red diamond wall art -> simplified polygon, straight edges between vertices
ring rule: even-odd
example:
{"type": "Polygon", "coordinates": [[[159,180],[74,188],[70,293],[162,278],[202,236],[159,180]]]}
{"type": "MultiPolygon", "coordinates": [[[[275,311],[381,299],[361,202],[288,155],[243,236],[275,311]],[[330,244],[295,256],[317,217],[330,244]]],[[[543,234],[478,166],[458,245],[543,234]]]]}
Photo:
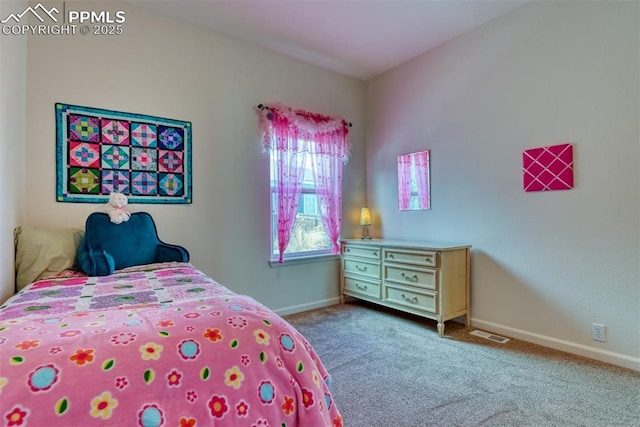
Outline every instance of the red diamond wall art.
{"type": "Polygon", "coordinates": [[[572,143],[563,144],[530,149],[524,151],[522,155],[523,169],[523,187],[526,192],[570,189],[573,188],[573,154],[572,143]]]}

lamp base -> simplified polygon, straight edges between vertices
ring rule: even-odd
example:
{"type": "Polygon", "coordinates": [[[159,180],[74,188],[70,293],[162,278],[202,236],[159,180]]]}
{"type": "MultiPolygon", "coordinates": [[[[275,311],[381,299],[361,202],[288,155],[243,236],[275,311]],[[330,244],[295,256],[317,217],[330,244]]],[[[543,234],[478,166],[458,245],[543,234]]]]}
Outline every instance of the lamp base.
{"type": "Polygon", "coordinates": [[[371,239],[370,235],[369,234],[368,226],[364,225],[363,228],[361,239],[371,239]]]}

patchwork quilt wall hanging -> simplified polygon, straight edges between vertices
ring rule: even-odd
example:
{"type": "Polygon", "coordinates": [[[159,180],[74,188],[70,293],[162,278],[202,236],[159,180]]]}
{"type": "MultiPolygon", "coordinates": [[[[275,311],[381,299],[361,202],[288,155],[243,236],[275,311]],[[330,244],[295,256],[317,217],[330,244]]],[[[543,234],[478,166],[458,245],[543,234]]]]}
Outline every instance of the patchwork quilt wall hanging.
{"type": "Polygon", "coordinates": [[[55,103],[56,127],[56,164],[57,168],[56,199],[61,202],[105,203],[112,192],[119,192],[127,195],[130,203],[192,204],[192,157],[192,133],[191,122],[95,108],[55,103]]]}

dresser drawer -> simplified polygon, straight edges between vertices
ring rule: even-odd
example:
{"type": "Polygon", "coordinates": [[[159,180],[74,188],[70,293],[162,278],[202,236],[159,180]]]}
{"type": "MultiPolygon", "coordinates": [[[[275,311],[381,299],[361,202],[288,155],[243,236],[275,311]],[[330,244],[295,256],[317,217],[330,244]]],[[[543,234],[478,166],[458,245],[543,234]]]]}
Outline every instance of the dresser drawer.
{"type": "Polygon", "coordinates": [[[383,280],[400,284],[408,285],[431,290],[437,290],[436,270],[415,268],[415,267],[397,264],[385,263],[384,265],[383,280]]]}
{"type": "Polygon", "coordinates": [[[366,258],[379,260],[381,251],[379,247],[371,247],[352,245],[343,245],[343,255],[350,256],[366,258]]]}
{"type": "Polygon", "coordinates": [[[426,311],[432,313],[437,313],[436,296],[438,294],[426,292],[417,292],[408,290],[404,288],[385,284],[384,289],[384,294],[383,299],[388,301],[418,310],[426,311]]]}
{"type": "Polygon", "coordinates": [[[374,279],[380,279],[380,262],[371,261],[358,259],[353,259],[346,256],[343,260],[343,273],[353,275],[368,277],[374,279]]]}
{"type": "Polygon", "coordinates": [[[379,283],[377,283],[345,276],[344,279],[344,291],[352,292],[356,293],[370,296],[379,299],[380,297],[380,287],[379,283]]]}
{"type": "Polygon", "coordinates": [[[383,260],[388,261],[402,263],[407,263],[415,265],[433,267],[437,267],[437,252],[430,251],[403,249],[397,249],[393,248],[391,249],[384,249],[383,260]]]}

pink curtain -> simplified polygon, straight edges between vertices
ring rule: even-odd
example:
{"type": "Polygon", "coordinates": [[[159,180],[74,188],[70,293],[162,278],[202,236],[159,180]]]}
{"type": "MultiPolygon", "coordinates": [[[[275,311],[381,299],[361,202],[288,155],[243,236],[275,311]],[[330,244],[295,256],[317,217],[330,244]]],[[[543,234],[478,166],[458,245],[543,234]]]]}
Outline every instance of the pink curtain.
{"type": "Polygon", "coordinates": [[[430,209],[429,179],[429,151],[422,151],[424,152],[413,153],[413,163],[415,170],[415,174],[417,186],[419,201],[421,209],[430,209]]]}
{"type": "Polygon", "coordinates": [[[332,252],[339,253],[338,239],[341,230],[342,174],[342,165],[348,160],[349,152],[347,123],[343,120],[299,110],[295,110],[278,104],[271,104],[258,109],[260,117],[259,129],[265,150],[276,150],[276,165],[278,185],[276,189],[278,223],[277,228],[279,248],[279,262],[283,263],[283,255],[287,247],[294,224],[302,190],[302,181],[304,176],[305,156],[310,155],[323,225],[332,243],[332,252]]]}
{"type": "Polygon", "coordinates": [[[411,155],[401,155],[397,157],[398,169],[398,185],[399,193],[398,197],[399,203],[399,210],[407,210],[410,208],[411,190],[411,155]]]}
{"type": "Polygon", "coordinates": [[[306,152],[302,143],[298,140],[296,131],[282,123],[274,124],[274,134],[276,141],[275,159],[276,167],[277,189],[276,188],[278,213],[277,227],[279,258],[279,263],[283,263],[283,255],[288,245],[293,227],[295,223],[303,183],[306,152]]]}
{"type": "Polygon", "coordinates": [[[313,175],[318,198],[323,226],[332,243],[332,253],[340,253],[340,247],[338,243],[342,224],[342,169],[344,160],[347,156],[347,133],[346,128],[333,131],[317,134],[310,150],[313,175]]]}

